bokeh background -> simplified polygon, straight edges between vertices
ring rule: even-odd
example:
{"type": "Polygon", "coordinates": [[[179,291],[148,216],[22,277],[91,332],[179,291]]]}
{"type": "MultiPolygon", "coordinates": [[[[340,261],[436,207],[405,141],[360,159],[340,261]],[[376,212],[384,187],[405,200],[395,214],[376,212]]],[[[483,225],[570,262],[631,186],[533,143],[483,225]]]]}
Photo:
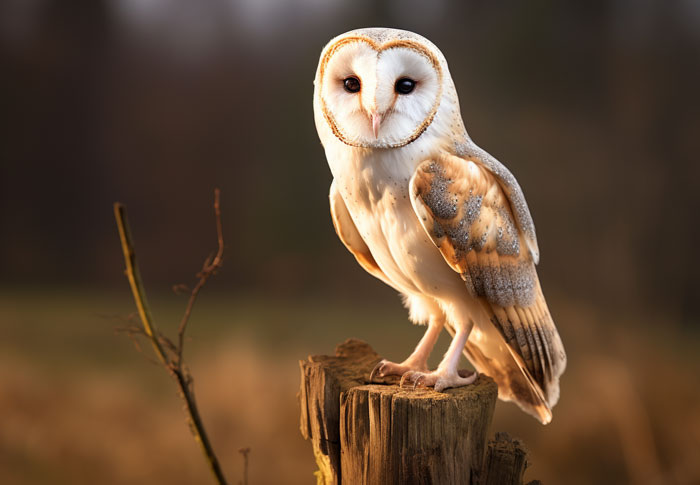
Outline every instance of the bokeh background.
{"type": "MultiPolygon", "coordinates": [[[[499,403],[492,428],[523,438],[532,455],[527,477],[551,483],[700,484],[700,368],[698,179],[700,175],[700,3],[690,0],[618,0],[606,2],[552,2],[311,0],[3,0],[0,13],[0,482],[10,484],[208,483],[208,472],[186,427],[181,404],[167,375],[113,330],[134,316],[111,206],[115,200],[128,205],[137,251],[158,326],[173,333],[186,300],[169,290],[174,283],[191,283],[204,257],[215,249],[212,188],[221,187],[226,249],[225,266],[204,291],[193,316],[186,355],[195,377],[201,410],[230,481],[240,481],[244,463],[237,449],[250,446],[250,483],[311,483],[314,466],[311,448],[298,433],[298,360],[311,353],[328,353],[347,336],[367,339],[384,357],[401,360],[411,351],[423,331],[410,325],[395,293],[362,271],[338,241],[331,226],[326,197],[331,178],[312,120],[312,83],[320,50],[332,36],[359,26],[389,26],[416,31],[435,41],[448,59],[470,136],[514,171],[524,189],[537,226],[542,258],[539,275],[570,358],[553,423],[544,428],[510,404],[499,403]]],[[[436,358],[449,342],[443,337],[436,358]]]]}

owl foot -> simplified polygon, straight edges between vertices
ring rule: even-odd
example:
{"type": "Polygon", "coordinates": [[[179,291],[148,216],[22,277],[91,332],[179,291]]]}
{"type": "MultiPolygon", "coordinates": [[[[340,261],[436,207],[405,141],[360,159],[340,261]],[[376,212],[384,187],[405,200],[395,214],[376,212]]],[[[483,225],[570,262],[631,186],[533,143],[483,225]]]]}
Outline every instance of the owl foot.
{"type": "Polygon", "coordinates": [[[375,376],[383,377],[392,375],[397,376],[402,376],[410,372],[419,372],[427,369],[427,366],[413,365],[406,362],[400,364],[391,362],[385,359],[383,359],[375,366],[370,375],[369,381],[373,382],[375,376]]]}
{"type": "Polygon", "coordinates": [[[459,370],[455,373],[439,368],[437,370],[430,372],[409,371],[403,374],[400,383],[400,387],[404,387],[404,383],[413,384],[413,391],[418,387],[434,387],[435,391],[440,392],[448,388],[453,388],[465,386],[471,384],[476,380],[478,373],[473,371],[465,370],[459,370]]]}

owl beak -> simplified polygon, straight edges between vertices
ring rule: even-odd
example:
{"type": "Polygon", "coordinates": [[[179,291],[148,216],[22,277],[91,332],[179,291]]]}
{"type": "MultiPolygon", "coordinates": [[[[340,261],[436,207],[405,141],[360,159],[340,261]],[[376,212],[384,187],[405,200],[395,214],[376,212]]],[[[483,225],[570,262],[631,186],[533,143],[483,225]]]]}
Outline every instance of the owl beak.
{"type": "Polygon", "coordinates": [[[375,139],[378,138],[378,134],[382,117],[382,115],[375,110],[372,110],[370,114],[372,123],[372,131],[375,138],[375,139]]]}

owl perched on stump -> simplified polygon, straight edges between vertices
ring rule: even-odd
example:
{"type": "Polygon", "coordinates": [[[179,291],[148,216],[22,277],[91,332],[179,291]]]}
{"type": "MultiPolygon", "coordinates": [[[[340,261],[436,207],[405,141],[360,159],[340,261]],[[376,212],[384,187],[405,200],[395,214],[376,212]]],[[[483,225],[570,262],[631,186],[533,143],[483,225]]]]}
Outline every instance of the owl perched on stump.
{"type": "Polygon", "coordinates": [[[509,170],[470,139],[462,121],[457,94],[444,56],[430,41],[414,33],[394,29],[370,28],[348,32],[331,40],[321,53],[315,80],[314,104],[315,124],[334,178],[329,194],[332,219],[339,238],[365,270],[401,293],[413,323],[427,324],[427,331],[412,354],[400,363],[381,360],[372,375],[401,375],[401,385],[431,386],[438,390],[472,384],[477,374],[457,370],[462,351],[478,372],[491,376],[498,384],[500,399],[512,401],[546,425],[552,418],[551,409],[559,398],[559,379],[567,363],[564,349],[544,298],[536,271],[539,255],[534,225],[521,188],[509,170]],[[454,337],[437,370],[428,370],[427,359],[443,327],[454,337]]]}

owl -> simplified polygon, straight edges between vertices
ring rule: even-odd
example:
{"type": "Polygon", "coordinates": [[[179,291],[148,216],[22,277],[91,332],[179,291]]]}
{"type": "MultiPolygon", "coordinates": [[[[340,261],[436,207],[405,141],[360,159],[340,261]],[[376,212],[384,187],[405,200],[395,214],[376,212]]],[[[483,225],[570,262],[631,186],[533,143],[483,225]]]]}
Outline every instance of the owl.
{"type": "Polygon", "coordinates": [[[333,177],[329,197],[332,220],[339,239],[367,272],[400,292],[412,322],[428,326],[416,349],[402,362],[381,361],[371,375],[401,375],[401,385],[433,387],[436,391],[472,384],[478,374],[457,369],[462,352],[479,373],[490,375],[498,385],[500,399],[514,402],[545,425],[559,397],[559,379],[566,366],[566,353],[545,301],[535,268],[539,254],[534,225],[520,185],[508,169],[469,138],[461,117],[457,94],[444,56],[432,42],[412,32],[382,28],[354,29],[331,40],[321,53],[314,83],[314,120],[333,177]],[[429,370],[426,362],[443,327],[452,337],[451,345],[435,370],[429,370]]]}

